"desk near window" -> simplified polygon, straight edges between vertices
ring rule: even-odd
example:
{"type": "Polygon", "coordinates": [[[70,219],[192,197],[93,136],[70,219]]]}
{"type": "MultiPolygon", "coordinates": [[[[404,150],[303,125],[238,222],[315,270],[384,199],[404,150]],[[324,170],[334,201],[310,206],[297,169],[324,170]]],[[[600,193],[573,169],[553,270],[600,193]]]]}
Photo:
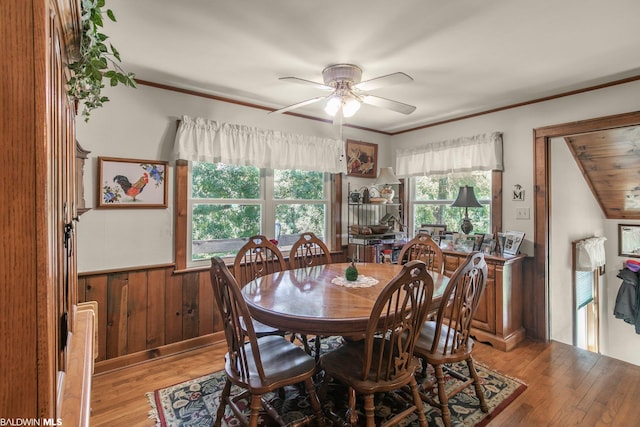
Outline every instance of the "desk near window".
{"type": "MultiPolygon", "coordinates": [[[[250,282],[243,288],[242,292],[253,317],[258,321],[280,329],[310,335],[328,336],[332,335],[357,336],[365,333],[368,319],[379,292],[385,287],[388,282],[399,273],[403,266],[388,264],[362,263],[356,265],[360,274],[372,277],[380,281],[376,285],[369,287],[349,287],[333,284],[332,279],[343,276],[350,263],[339,263],[284,271],[267,275],[250,282]]],[[[436,309],[440,302],[440,298],[448,281],[448,277],[432,274],[434,281],[434,293],[432,309],[436,309]]]]}

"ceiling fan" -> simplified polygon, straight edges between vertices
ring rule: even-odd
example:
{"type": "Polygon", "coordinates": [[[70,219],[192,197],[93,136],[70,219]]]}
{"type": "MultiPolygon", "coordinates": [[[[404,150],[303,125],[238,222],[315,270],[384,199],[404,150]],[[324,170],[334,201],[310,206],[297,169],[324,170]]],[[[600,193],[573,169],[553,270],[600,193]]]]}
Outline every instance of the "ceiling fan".
{"type": "Polygon", "coordinates": [[[410,114],[417,108],[411,105],[369,94],[368,91],[396,84],[410,82],[414,80],[406,73],[398,72],[364,81],[361,81],[362,69],[356,65],[348,64],[335,64],[325,68],[322,73],[324,83],[320,83],[295,77],[282,77],[280,80],[313,86],[321,90],[332,92],[325,96],[320,96],[305,100],[274,111],[272,113],[282,113],[323,100],[328,100],[324,111],[335,117],[351,117],[359,108],[361,103],[391,110],[404,114],[410,114]]]}

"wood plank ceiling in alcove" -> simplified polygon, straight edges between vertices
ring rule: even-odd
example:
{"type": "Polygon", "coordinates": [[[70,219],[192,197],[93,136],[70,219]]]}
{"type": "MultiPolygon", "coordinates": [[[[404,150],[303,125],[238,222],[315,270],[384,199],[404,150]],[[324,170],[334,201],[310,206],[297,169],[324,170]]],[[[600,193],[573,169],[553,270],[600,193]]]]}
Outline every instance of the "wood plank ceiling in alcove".
{"type": "Polygon", "coordinates": [[[601,208],[608,219],[640,219],[640,126],[631,126],[566,137],[565,139],[601,208]]]}

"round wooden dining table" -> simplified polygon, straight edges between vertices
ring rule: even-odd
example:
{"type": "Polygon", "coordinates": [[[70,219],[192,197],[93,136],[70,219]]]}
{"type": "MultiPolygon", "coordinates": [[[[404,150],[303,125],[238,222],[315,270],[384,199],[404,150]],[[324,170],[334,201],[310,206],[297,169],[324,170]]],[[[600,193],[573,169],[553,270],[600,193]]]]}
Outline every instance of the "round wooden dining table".
{"type": "MultiPolygon", "coordinates": [[[[332,335],[357,336],[365,333],[367,324],[373,307],[380,292],[401,270],[402,266],[393,264],[355,263],[359,273],[359,279],[371,282],[377,280],[377,284],[371,286],[353,287],[354,283],[344,283],[345,270],[351,263],[337,263],[282,271],[266,275],[250,282],[242,288],[242,293],[252,315],[256,320],[279,329],[309,335],[327,336],[332,335]],[[341,282],[345,284],[337,284],[333,282],[341,282]]],[[[434,281],[434,294],[430,309],[436,310],[448,280],[446,276],[435,273],[430,273],[434,281]]]]}

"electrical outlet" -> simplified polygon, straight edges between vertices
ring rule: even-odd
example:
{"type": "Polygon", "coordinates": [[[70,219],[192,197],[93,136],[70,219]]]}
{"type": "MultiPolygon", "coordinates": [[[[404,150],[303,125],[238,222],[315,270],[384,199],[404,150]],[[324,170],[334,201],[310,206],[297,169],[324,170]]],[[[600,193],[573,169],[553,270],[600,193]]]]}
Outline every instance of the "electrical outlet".
{"type": "Polygon", "coordinates": [[[516,208],[516,219],[526,220],[530,219],[530,208],[528,207],[522,207],[520,208],[516,208]]]}

